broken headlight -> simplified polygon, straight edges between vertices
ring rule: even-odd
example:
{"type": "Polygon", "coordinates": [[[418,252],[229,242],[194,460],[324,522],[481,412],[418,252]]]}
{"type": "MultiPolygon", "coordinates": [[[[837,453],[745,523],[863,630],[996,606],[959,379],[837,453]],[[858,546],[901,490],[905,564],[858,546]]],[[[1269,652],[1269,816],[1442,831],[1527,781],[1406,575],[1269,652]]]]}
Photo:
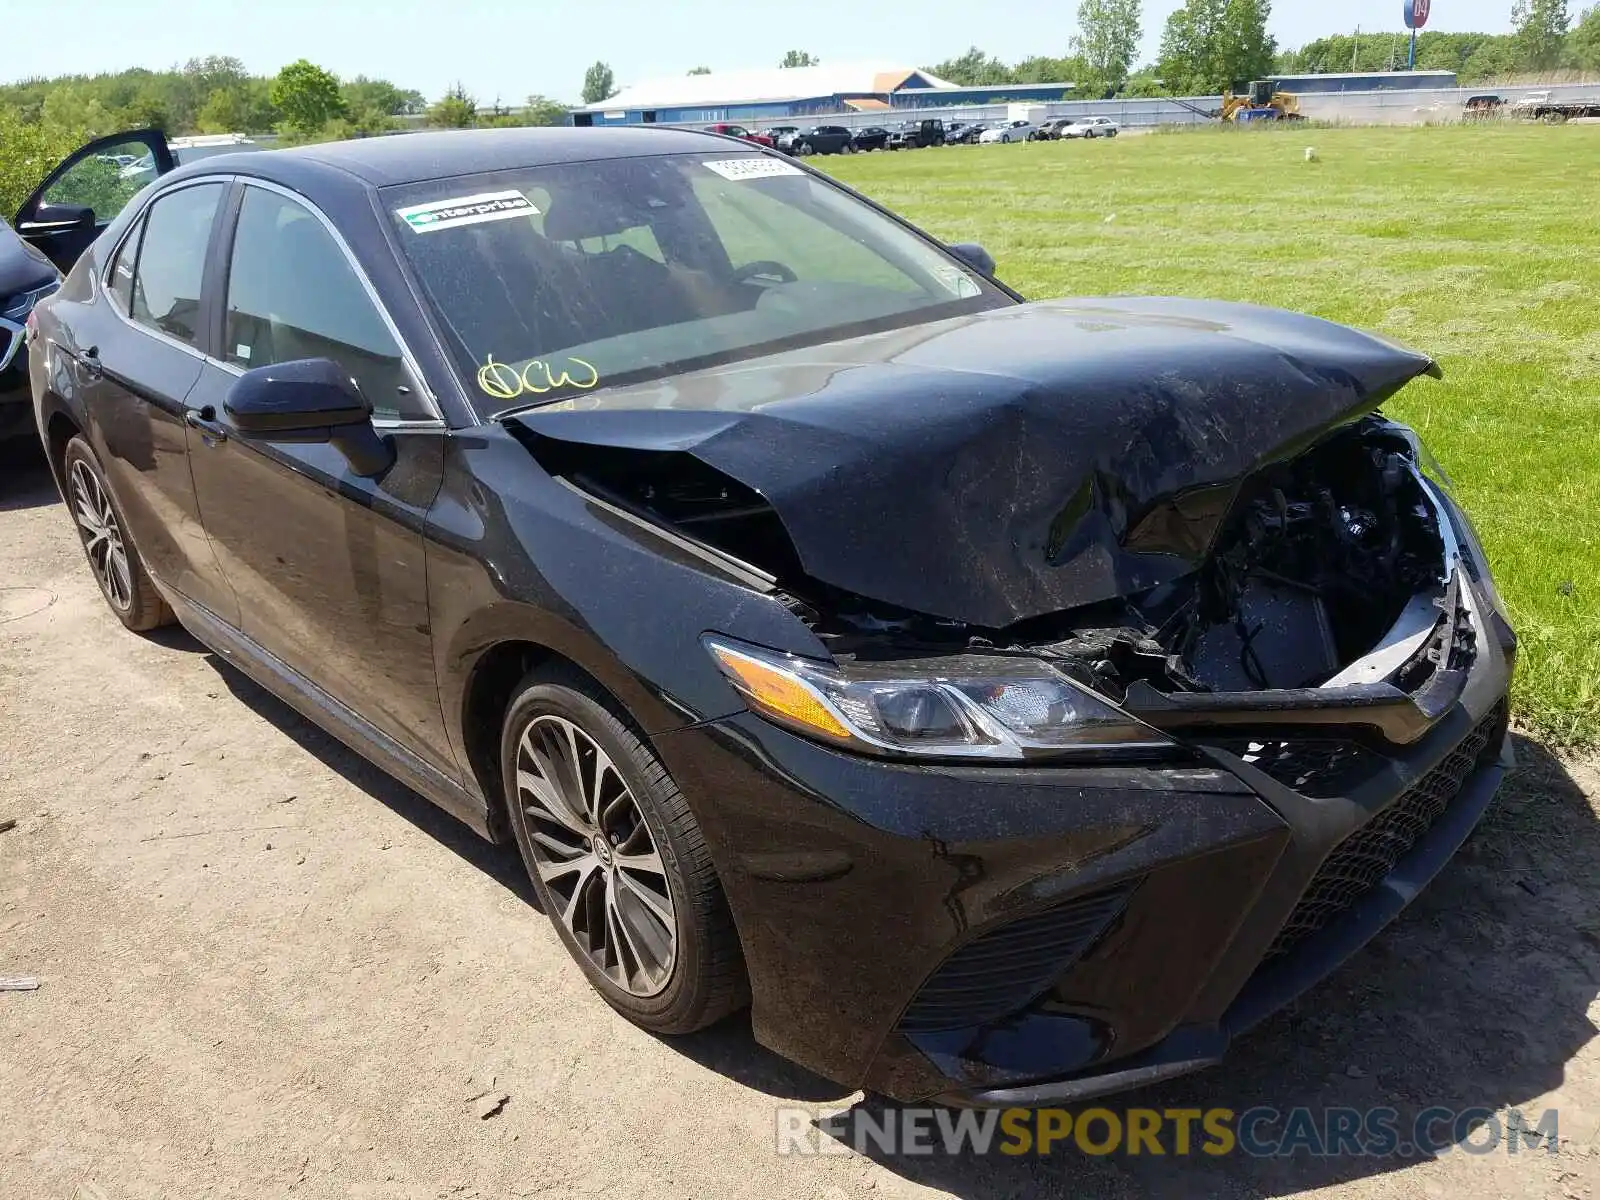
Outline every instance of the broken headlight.
{"type": "Polygon", "coordinates": [[[757,713],[801,733],[866,753],[922,757],[972,757],[1019,760],[1110,750],[1167,748],[1171,741],[1039,660],[972,655],[929,660],[858,664],[848,669],[709,636],[704,641],[726,677],[757,713]]]}

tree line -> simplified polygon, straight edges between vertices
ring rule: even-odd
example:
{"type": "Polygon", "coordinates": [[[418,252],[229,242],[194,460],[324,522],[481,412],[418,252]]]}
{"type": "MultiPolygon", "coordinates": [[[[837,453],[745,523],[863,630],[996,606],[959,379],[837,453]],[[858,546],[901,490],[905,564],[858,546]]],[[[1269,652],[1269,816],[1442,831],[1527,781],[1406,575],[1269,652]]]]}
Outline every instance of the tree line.
{"type": "MultiPolygon", "coordinates": [[[[1080,94],[1112,96],[1211,95],[1269,75],[1383,71],[1406,67],[1410,33],[1400,30],[1324,37],[1297,49],[1281,50],[1267,30],[1271,0],[1188,0],[1166,20],[1156,61],[1134,69],[1142,30],[1141,0],[1083,0],[1078,9],[1078,31],[1062,57],[1032,56],[1011,66],[974,46],[964,54],[926,68],[933,74],[963,86],[991,86],[1068,81],[1077,83],[1080,94]]],[[[1600,73],[1600,3],[1572,18],[1566,0],[1516,0],[1511,9],[1512,33],[1501,35],[1423,31],[1418,35],[1416,69],[1455,71],[1464,85],[1562,70],[1600,73]]]]}

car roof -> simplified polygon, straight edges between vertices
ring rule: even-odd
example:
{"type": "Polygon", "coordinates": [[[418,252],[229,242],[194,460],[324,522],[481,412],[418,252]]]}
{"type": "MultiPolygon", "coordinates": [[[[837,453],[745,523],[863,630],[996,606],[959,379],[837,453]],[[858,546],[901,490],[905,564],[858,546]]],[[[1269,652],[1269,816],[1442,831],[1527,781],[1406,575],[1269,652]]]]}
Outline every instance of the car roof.
{"type": "Polygon", "coordinates": [[[608,159],[713,151],[717,135],[675,128],[599,128],[555,127],[436,131],[400,134],[288,148],[266,153],[223,154],[207,158],[181,170],[183,175],[235,172],[277,181],[293,188],[314,177],[344,174],[376,187],[519,168],[608,159]]]}

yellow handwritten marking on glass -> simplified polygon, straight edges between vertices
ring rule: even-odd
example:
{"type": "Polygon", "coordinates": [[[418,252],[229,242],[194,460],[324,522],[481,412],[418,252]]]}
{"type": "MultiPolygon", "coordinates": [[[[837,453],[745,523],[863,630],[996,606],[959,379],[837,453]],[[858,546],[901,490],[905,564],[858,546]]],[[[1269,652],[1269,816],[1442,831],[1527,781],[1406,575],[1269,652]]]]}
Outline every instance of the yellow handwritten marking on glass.
{"type": "Polygon", "coordinates": [[[575,380],[565,368],[555,373],[548,364],[538,359],[531,360],[521,371],[509,364],[496,362],[491,353],[477,374],[478,385],[483,392],[497,399],[512,400],[527,394],[540,395],[554,390],[572,387],[580,389],[590,389],[598,384],[599,376],[597,369],[587,361],[576,357],[568,357],[567,365],[585,368],[591,377],[586,381],[575,380]]]}

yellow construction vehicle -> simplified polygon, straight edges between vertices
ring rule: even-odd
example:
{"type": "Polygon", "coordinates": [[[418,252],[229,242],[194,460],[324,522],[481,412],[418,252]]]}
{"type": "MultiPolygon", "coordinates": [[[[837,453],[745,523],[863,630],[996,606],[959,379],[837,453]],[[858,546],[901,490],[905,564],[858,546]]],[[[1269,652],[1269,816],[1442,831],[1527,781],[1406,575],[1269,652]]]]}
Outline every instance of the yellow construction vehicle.
{"type": "Polygon", "coordinates": [[[1299,100],[1296,94],[1275,90],[1272,80],[1252,81],[1248,93],[1236,96],[1230,91],[1224,91],[1222,107],[1214,115],[1225,121],[1244,122],[1258,120],[1296,120],[1303,119],[1299,109],[1299,100]]]}

